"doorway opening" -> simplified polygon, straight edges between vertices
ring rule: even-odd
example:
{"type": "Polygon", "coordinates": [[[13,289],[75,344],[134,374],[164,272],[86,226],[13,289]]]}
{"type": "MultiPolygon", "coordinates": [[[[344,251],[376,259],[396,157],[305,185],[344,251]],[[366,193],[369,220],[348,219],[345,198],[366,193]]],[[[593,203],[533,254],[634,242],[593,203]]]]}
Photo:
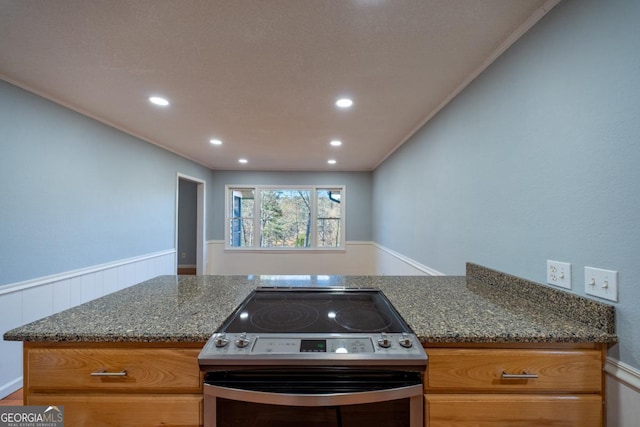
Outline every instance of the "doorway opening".
{"type": "Polygon", "coordinates": [[[194,274],[201,275],[205,273],[205,228],[204,224],[205,212],[205,181],[178,173],[176,185],[176,221],[175,226],[176,234],[175,238],[176,258],[176,274],[194,274]]]}

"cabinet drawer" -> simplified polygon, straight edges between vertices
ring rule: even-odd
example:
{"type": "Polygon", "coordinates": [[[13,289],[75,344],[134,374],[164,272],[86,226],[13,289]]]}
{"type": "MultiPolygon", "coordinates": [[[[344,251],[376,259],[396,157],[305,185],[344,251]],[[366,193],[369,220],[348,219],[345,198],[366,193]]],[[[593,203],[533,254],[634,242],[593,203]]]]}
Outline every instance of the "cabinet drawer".
{"type": "Polygon", "coordinates": [[[198,426],[202,424],[202,395],[126,395],[122,394],[110,395],[94,395],[88,396],[78,395],[35,394],[29,397],[27,404],[47,406],[51,405],[64,407],[64,427],[83,427],[87,426],[98,427],[103,426],[136,427],[167,426],[198,426]]]}
{"type": "Polygon", "coordinates": [[[427,349],[428,357],[428,368],[424,387],[428,392],[463,390],[478,392],[496,392],[515,391],[524,392],[587,393],[600,393],[602,386],[602,353],[597,350],[565,350],[559,351],[547,350],[483,349],[427,349]],[[536,377],[527,378],[509,377],[509,374],[513,375],[528,374],[536,377]]]}
{"type": "Polygon", "coordinates": [[[425,427],[542,427],[546,426],[579,427],[601,427],[603,418],[602,400],[600,396],[594,395],[565,396],[559,395],[456,395],[438,394],[425,396],[425,427]]]}
{"type": "Polygon", "coordinates": [[[178,391],[198,393],[203,389],[197,359],[199,349],[161,348],[140,349],[126,348],[84,348],[58,348],[54,349],[32,348],[27,351],[28,374],[27,385],[29,392],[78,391],[112,391],[157,393],[178,391]],[[104,375],[104,373],[117,375],[104,375]]]}

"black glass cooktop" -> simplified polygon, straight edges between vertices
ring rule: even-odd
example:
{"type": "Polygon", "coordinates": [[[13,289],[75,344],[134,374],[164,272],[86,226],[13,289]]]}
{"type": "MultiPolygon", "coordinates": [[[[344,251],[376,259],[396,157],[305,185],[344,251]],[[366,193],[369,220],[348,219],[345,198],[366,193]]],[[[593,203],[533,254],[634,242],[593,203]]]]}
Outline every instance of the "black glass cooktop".
{"type": "Polygon", "coordinates": [[[218,332],[239,333],[245,332],[250,333],[365,333],[378,332],[393,333],[412,332],[381,291],[376,289],[286,288],[258,288],[250,294],[234,313],[225,322],[218,332]]]}

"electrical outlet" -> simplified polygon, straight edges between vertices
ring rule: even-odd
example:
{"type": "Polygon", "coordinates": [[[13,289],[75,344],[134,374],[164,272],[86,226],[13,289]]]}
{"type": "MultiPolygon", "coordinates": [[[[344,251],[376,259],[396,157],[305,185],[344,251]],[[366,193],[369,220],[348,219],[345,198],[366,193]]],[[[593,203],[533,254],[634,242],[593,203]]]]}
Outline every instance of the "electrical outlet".
{"type": "Polygon", "coordinates": [[[184,259],[186,259],[186,254],[187,256],[186,252],[182,252],[181,254],[181,258],[184,259]]]}
{"type": "Polygon", "coordinates": [[[590,295],[616,302],[618,301],[618,288],[617,283],[618,275],[618,271],[607,270],[590,267],[585,267],[585,292],[590,295]]]}
{"type": "Polygon", "coordinates": [[[551,260],[547,260],[547,283],[556,286],[568,289],[571,289],[571,264],[569,263],[555,261],[551,260]]]}

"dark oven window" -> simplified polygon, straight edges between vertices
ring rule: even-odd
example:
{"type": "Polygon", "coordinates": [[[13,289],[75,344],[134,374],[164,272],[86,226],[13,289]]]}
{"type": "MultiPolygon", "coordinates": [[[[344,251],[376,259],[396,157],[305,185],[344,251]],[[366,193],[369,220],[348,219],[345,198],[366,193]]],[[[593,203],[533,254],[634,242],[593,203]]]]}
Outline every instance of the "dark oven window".
{"type": "Polygon", "coordinates": [[[316,427],[358,427],[365,426],[388,427],[409,427],[409,399],[400,399],[378,403],[354,405],[322,407],[301,407],[250,403],[218,398],[216,411],[217,415],[217,426],[222,427],[316,427]]]}

